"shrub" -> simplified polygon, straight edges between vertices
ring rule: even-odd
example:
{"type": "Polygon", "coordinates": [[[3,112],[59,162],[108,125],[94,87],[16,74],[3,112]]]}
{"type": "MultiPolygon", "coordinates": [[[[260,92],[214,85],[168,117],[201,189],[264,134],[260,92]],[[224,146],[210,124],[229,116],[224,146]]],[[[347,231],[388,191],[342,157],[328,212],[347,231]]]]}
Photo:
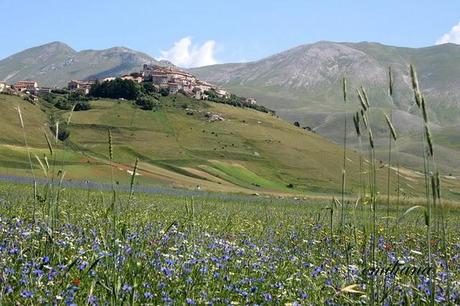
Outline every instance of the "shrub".
{"type": "Polygon", "coordinates": [[[169,94],[169,90],[165,88],[161,88],[159,91],[159,93],[163,96],[168,96],[169,94]]]}
{"type": "Polygon", "coordinates": [[[66,89],[52,89],[51,92],[55,94],[67,94],[70,92],[66,89]]]}
{"type": "Polygon", "coordinates": [[[91,106],[89,102],[87,101],[78,101],[75,106],[74,111],[85,111],[91,109],[91,106]]]}
{"type": "Polygon", "coordinates": [[[140,109],[147,110],[152,110],[158,106],[158,101],[152,97],[143,95],[143,96],[138,97],[136,100],[136,104],[142,108],[140,109]]]}
{"type": "Polygon", "coordinates": [[[74,104],[66,99],[62,98],[58,98],[56,103],[53,105],[57,108],[63,110],[71,110],[74,104]]]}

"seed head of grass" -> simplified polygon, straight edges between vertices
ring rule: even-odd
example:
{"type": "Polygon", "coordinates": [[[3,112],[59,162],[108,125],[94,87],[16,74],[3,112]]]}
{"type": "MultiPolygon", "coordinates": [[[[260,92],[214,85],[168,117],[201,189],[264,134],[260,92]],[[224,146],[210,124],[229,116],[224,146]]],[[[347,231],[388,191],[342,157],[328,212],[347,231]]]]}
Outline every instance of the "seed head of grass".
{"type": "Polygon", "coordinates": [[[112,134],[110,128],[108,131],[108,136],[109,152],[109,157],[112,162],[113,159],[113,149],[112,134]]]}
{"type": "Polygon", "coordinates": [[[347,100],[347,81],[345,77],[343,77],[342,81],[343,97],[345,104],[347,100]]]}
{"type": "Polygon", "coordinates": [[[390,130],[391,135],[395,142],[397,139],[396,132],[394,127],[390,119],[387,114],[384,114],[387,124],[390,130]]]}
{"type": "Polygon", "coordinates": [[[369,134],[369,142],[372,149],[374,148],[374,141],[372,132],[369,128],[368,132],[369,134]]]}
{"type": "Polygon", "coordinates": [[[24,129],[24,125],[22,115],[21,110],[19,106],[17,106],[16,110],[17,108],[17,110],[20,122],[21,128],[24,129]]]}
{"type": "Polygon", "coordinates": [[[360,126],[359,114],[357,111],[353,116],[353,120],[356,132],[359,138],[360,135],[361,137],[360,126]]]}
{"type": "Polygon", "coordinates": [[[392,96],[393,96],[393,80],[392,69],[390,65],[389,68],[389,95],[392,96]]]}
{"type": "Polygon", "coordinates": [[[55,142],[57,145],[59,137],[59,135],[58,137],[59,133],[59,121],[57,121],[55,125],[55,142]]]}
{"type": "Polygon", "coordinates": [[[366,114],[362,109],[361,111],[361,116],[363,120],[364,125],[366,129],[369,129],[368,123],[367,119],[366,114]]]}
{"type": "Polygon", "coordinates": [[[431,133],[427,125],[425,125],[425,132],[427,140],[430,156],[433,156],[434,151],[433,148],[433,144],[432,140],[431,133]]]}
{"type": "Polygon", "coordinates": [[[410,74],[412,83],[412,87],[414,91],[418,91],[419,89],[419,87],[417,75],[416,71],[413,65],[411,63],[410,65],[410,74]]]}
{"type": "Polygon", "coordinates": [[[370,106],[369,99],[366,91],[364,87],[362,85],[361,87],[361,91],[363,95],[364,101],[366,104],[367,108],[371,107],[370,106]]]}
{"type": "Polygon", "coordinates": [[[422,99],[419,87],[419,85],[416,71],[413,65],[410,65],[410,72],[412,83],[412,89],[413,87],[415,101],[418,107],[420,107],[422,102],[422,99]]]}
{"type": "Polygon", "coordinates": [[[45,131],[44,130],[44,134],[48,147],[49,150],[51,155],[53,155],[53,149],[50,141],[45,131]]]}
{"type": "Polygon", "coordinates": [[[47,170],[42,162],[39,157],[35,154],[35,157],[43,171],[44,175],[47,177],[48,175],[47,170]]]}
{"type": "Polygon", "coordinates": [[[423,95],[421,98],[421,105],[423,117],[425,124],[428,124],[428,117],[426,109],[425,99],[423,95]]]}
{"type": "Polygon", "coordinates": [[[367,105],[364,99],[362,94],[359,90],[358,88],[357,90],[358,98],[360,102],[362,108],[365,112],[367,109],[367,105]]]}
{"type": "Polygon", "coordinates": [[[130,190],[130,196],[132,196],[133,192],[134,182],[136,174],[137,174],[138,166],[139,159],[137,158],[136,157],[135,164],[133,170],[132,177],[131,175],[130,190]]]}

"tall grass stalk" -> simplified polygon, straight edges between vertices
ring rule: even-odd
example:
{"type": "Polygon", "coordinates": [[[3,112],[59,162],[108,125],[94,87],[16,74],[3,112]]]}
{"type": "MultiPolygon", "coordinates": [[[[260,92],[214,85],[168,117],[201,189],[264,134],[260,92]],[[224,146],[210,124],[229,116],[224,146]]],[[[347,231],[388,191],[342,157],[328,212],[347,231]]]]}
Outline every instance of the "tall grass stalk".
{"type": "Polygon", "coordinates": [[[389,130],[388,149],[388,162],[387,183],[387,204],[386,219],[386,223],[387,229],[389,224],[390,210],[390,199],[391,177],[391,161],[392,145],[392,141],[396,142],[397,139],[396,132],[391,120],[392,115],[390,112],[390,117],[386,114],[384,114],[389,130]]]}
{"type": "Polygon", "coordinates": [[[344,99],[345,109],[344,127],[343,144],[343,163],[342,168],[341,191],[341,211],[340,232],[342,236],[345,220],[345,199],[346,177],[346,162],[347,154],[346,156],[347,144],[347,119],[348,115],[347,106],[347,81],[345,77],[343,77],[342,81],[343,101],[344,99]]]}
{"type": "Polygon", "coordinates": [[[137,174],[138,166],[139,159],[137,158],[136,158],[134,166],[132,175],[131,176],[130,185],[129,202],[130,202],[134,193],[134,186],[135,178],[137,174]]]}
{"type": "MultiPolygon", "coordinates": [[[[371,257],[372,267],[376,268],[376,238],[377,234],[376,219],[376,174],[375,151],[375,144],[370,123],[370,107],[369,98],[366,91],[362,85],[360,90],[357,90],[360,103],[362,108],[360,113],[366,130],[367,128],[369,145],[368,148],[369,160],[368,165],[370,201],[372,219],[371,220],[372,231],[371,242],[371,257]]],[[[376,293],[375,292],[376,288],[375,283],[375,276],[370,276],[371,284],[370,282],[371,290],[371,304],[375,304],[376,293]]]]}
{"type": "MultiPolygon", "coordinates": [[[[427,232],[426,236],[427,242],[428,256],[427,260],[429,265],[434,268],[430,270],[431,290],[431,304],[435,304],[435,290],[436,286],[435,265],[432,253],[432,242],[433,220],[436,221],[436,232],[442,231],[440,234],[442,239],[441,246],[446,265],[447,275],[449,277],[449,269],[448,265],[449,261],[446,245],[447,236],[444,215],[444,208],[441,199],[441,182],[439,176],[439,172],[435,160],[433,139],[430,131],[426,101],[420,90],[416,71],[414,67],[410,64],[410,73],[411,75],[415,102],[419,108],[423,122],[423,136],[426,141],[424,148],[425,181],[426,191],[426,220],[427,232]],[[429,195],[430,186],[431,190],[431,202],[429,195]]],[[[451,279],[447,279],[447,296],[450,296],[451,279]]]]}
{"type": "Polygon", "coordinates": [[[111,174],[112,200],[110,205],[111,223],[111,236],[112,261],[111,266],[112,270],[110,274],[111,276],[111,287],[112,295],[111,293],[112,304],[116,304],[120,288],[118,275],[117,270],[117,265],[118,249],[117,242],[118,238],[117,231],[118,207],[117,208],[116,193],[114,184],[113,167],[113,139],[112,134],[110,128],[108,131],[108,141],[109,163],[111,174]]]}
{"type": "Polygon", "coordinates": [[[23,136],[23,140],[26,148],[31,174],[33,178],[33,200],[32,219],[35,224],[35,216],[37,197],[37,183],[33,167],[30,148],[27,140],[24,123],[21,110],[19,104],[16,109],[17,109],[19,119],[22,131],[23,136]]]}

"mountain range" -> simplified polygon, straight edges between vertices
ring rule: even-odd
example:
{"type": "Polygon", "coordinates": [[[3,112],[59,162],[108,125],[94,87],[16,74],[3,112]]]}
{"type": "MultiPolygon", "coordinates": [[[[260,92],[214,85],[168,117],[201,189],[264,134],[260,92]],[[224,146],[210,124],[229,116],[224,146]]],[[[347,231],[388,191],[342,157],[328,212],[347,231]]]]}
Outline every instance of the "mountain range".
{"type": "Polygon", "coordinates": [[[144,63],[163,65],[171,65],[171,63],[164,61],[158,61],[154,59],[147,54],[123,47],[115,47],[103,50],[83,50],[78,52],[62,42],[54,42],[44,45],[28,49],[10,56],[0,61],[0,80],[12,83],[20,80],[29,79],[33,79],[46,86],[65,86],[70,79],[88,79],[103,78],[109,76],[120,75],[140,70],[144,63]]]}
{"type": "MultiPolygon", "coordinates": [[[[373,105],[385,108],[392,108],[396,111],[395,116],[406,120],[417,113],[414,105],[410,88],[409,64],[414,64],[418,71],[420,82],[432,114],[432,122],[443,125],[455,125],[460,123],[460,45],[447,44],[423,48],[404,48],[366,42],[358,43],[341,43],[322,41],[317,43],[302,45],[257,61],[245,63],[223,64],[190,69],[192,73],[205,80],[223,86],[237,94],[254,97],[262,104],[276,110],[281,117],[320,129],[325,127],[324,123],[334,121],[330,116],[344,110],[340,84],[343,76],[348,77],[350,94],[355,96],[354,89],[362,84],[368,89],[373,105]],[[395,80],[395,101],[388,99],[387,90],[389,65],[393,69],[395,80]]],[[[28,49],[10,56],[0,61],[0,80],[11,82],[26,79],[35,79],[41,84],[49,86],[64,86],[70,79],[88,79],[119,75],[140,70],[143,64],[147,63],[163,65],[173,65],[169,62],[156,60],[147,54],[124,47],[116,47],[103,50],[83,50],[78,52],[62,42],[54,42],[28,49]]]]}

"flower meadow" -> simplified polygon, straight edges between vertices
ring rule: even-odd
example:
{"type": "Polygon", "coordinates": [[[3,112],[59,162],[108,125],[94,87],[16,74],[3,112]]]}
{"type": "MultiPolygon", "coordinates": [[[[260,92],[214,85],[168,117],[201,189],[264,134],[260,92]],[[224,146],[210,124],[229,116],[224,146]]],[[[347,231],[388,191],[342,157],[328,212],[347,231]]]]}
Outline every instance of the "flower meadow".
{"type": "Polygon", "coordinates": [[[229,200],[206,197],[178,197],[161,195],[131,194],[65,189],[60,190],[58,205],[49,207],[50,199],[32,200],[32,188],[2,183],[0,187],[0,303],[24,305],[120,305],[125,304],[178,305],[249,305],[376,304],[460,304],[460,211],[451,207],[446,217],[447,243],[443,243],[437,235],[432,236],[430,248],[434,265],[433,273],[387,273],[372,275],[363,269],[373,267],[393,267],[395,263],[404,267],[429,267],[423,213],[414,208],[409,213],[406,207],[391,210],[389,223],[385,205],[377,205],[376,246],[375,262],[372,261],[371,211],[368,206],[347,205],[346,222],[341,231],[341,215],[331,213],[331,203],[319,201],[253,199],[229,200]]]}
{"type": "MultiPolygon", "coordinates": [[[[364,88],[356,89],[361,109],[353,115],[353,122],[360,145],[361,156],[367,152],[361,144],[362,137],[369,142],[367,160],[360,157],[359,169],[347,169],[347,119],[345,115],[341,199],[322,200],[317,198],[307,200],[254,197],[218,197],[203,192],[192,196],[134,193],[138,159],[134,164],[129,192],[112,182],[112,191],[66,188],[64,183],[65,169],[57,169],[57,161],[51,142],[45,132],[51,163],[34,155],[49,182],[41,186],[33,185],[0,184],[0,305],[281,305],[336,305],[359,304],[383,305],[460,304],[460,208],[456,202],[447,203],[442,197],[441,176],[437,168],[426,106],[414,67],[409,66],[415,102],[422,121],[422,148],[424,164],[425,199],[407,199],[400,196],[399,178],[396,185],[396,197],[390,193],[392,142],[397,143],[397,135],[389,115],[384,114],[389,130],[387,195],[377,192],[375,145],[370,120],[376,113],[364,88]],[[350,194],[347,189],[347,170],[361,173],[359,194],[350,194]]],[[[110,128],[108,136],[109,167],[113,169],[114,153],[110,128]]],[[[393,75],[389,68],[389,98],[393,101],[393,75]]],[[[28,148],[21,111],[18,106],[19,121],[24,133],[24,145],[28,148]]],[[[348,104],[347,83],[343,77],[343,101],[348,104]]],[[[55,145],[59,145],[59,122],[55,128],[55,145]]],[[[32,176],[34,167],[28,150],[32,176]]]]}

